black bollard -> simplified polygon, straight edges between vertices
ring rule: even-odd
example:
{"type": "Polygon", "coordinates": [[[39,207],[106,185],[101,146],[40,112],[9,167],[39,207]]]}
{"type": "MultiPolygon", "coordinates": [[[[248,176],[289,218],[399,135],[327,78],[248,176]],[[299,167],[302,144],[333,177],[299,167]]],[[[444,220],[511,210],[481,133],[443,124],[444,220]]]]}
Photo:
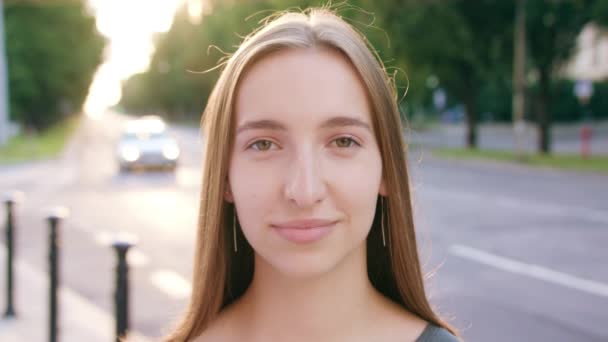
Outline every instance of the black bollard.
{"type": "Polygon", "coordinates": [[[116,335],[116,342],[119,342],[127,337],[129,326],[129,280],[128,276],[129,268],[127,261],[127,253],[130,248],[135,245],[134,240],[125,237],[116,240],[112,245],[117,254],[116,281],[116,285],[114,297],[115,303],[116,335]]]}
{"type": "Polygon", "coordinates": [[[59,276],[60,240],[61,242],[59,228],[60,222],[67,217],[68,213],[67,209],[62,207],[58,207],[51,210],[51,212],[47,219],[50,228],[49,239],[49,342],[58,342],[58,296],[59,276]]]}
{"type": "Polygon", "coordinates": [[[15,247],[14,245],[15,235],[14,213],[13,212],[16,199],[14,195],[8,195],[5,200],[6,208],[7,212],[6,231],[7,264],[7,276],[6,291],[7,289],[6,298],[6,310],[3,317],[10,318],[16,315],[14,307],[14,282],[13,271],[15,247]]]}

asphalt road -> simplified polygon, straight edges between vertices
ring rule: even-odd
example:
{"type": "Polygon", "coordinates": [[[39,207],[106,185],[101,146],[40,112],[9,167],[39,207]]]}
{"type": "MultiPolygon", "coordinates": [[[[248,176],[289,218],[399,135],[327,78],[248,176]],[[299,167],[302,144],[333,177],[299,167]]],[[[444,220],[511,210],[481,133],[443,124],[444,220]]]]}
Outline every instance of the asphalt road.
{"type": "MultiPolygon", "coordinates": [[[[461,330],[466,341],[608,341],[608,176],[528,168],[495,163],[444,161],[420,151],[413,151],[410,156],[413,179],[418,234],[432,302],[443,316],[461,330]]],[[[47,227],[44,219],[49,207],[60,204],[69,207],[71,214],[62,226],[61,282],[111,314],[115,256],[109,244],[120,232],[138,237],[138,246],[130,253],[132,297],[131,318],[134,329],[152,338],[162,336],[184,309],[190,287],[190,279],[200,183],[201,143],[196,128],[171,128],[182,147],[182,163],[175,174],[149,173],[120,174],[114,160],[114,147],[124,117],[109,114],[103,121],[86,121],[60,160],[0,168],[0,191],[19,188],[27,197],[18,207],[18,257],[44,273],[47,268],[47,227]]]]}

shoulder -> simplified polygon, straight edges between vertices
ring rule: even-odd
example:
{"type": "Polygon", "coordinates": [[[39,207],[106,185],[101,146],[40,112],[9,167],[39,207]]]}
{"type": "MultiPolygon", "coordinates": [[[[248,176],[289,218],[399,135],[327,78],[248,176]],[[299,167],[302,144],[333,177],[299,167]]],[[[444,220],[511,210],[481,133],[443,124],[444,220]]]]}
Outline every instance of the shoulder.
{"type": "Polygon", "coordinates": [[[416,340],[416,342],[458,342],[459,340],[458,338],[445,329],[432,324],[428,324],[420,336],[416,340]]]}
{"type": "MultiPolygon", "coordinates": [[[[398,335],[400,340],[409,341],[414,341],[419,342],[418,338],[424,335],[429,325],[427,321],[407,310],[402,306],[383,296],[380,296],[381,307],[369,316],[378,323],[377,328],[373,334],[379,340],[394,340],[398,335]]],[[[421,341],[426,342],[426,340],[421,341]]]]}

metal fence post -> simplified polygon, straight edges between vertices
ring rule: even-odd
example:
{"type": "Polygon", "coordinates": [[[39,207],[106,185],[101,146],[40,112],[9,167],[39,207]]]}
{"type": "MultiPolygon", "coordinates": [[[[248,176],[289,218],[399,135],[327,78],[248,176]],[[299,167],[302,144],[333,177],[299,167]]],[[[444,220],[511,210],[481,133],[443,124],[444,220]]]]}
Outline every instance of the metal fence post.
{"type": "Polygon", "coordinates": [[[115,240],[112,245],[117,254],[116,279],[116,284],[114,297],[115,305],[116,333],[116,342],[120,342],[120,340],[126,338],[128,333],[129,327],[129,266],[127,262],[127,254],[130,248],[135,245],[135,240],[124,237],[115,240]]]}
{"type": "Polygon", "coordinates": [[[14,304],[14,273],[13,271],[14,265],[15,245],[14,245],[16,230],[15,223],[14,206],[20,196],[20,193],[14,193],[6,195],[5,202],[7,212],[6,227],[6,248],[7,252],[6,283],[6,309],[4,315],[7,318],[15,317],[16,314],[14,304]]]}
{"type": "Polygon", "coordinates": [[[63,207],[57,207],[52,209],[47,218],[50,230],[49,233],[49,342],[57,342],[58,338],[58,298],[59,276],[60,242],[61,240],[59,227],[62,220],[68,216],[68,210],[63,207]]]}

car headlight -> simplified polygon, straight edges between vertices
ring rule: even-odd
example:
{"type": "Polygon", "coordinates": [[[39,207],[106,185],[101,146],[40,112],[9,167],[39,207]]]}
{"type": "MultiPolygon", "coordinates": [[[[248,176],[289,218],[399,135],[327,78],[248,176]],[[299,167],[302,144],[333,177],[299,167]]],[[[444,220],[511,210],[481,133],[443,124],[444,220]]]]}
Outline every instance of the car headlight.
{"type": "Polygon", "coordinates": [[[138,148],[134,146],[125,146],[121,148],[120,153],[121,157],[126,161],[131,162],[136,161],[140,156],[140,152],[138,148]]]}
{"type": "Polygon", "coordinates": [[[170,160],[174,160],[178,158],[180,153],[180,151],[177,145],[173,144],[168,144],[163,147],[163,151],[162,152],[164,157],[170,160]]]}

